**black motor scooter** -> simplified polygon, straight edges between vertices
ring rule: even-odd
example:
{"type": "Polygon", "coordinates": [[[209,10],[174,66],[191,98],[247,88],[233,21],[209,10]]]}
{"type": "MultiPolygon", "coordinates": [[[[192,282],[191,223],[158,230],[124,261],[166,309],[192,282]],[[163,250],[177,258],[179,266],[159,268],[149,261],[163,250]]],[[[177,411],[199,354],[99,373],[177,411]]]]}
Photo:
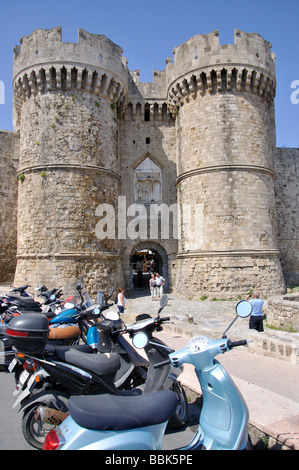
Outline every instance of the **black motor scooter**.
{"type": "MultiPolygon", "coordinates": [[[[54,426],[60,423],[65,417],[63,413],[67,412],[68,399],[73,395],[110,393],[115,394],[122,393],[117,389],[126,387],[128,376],[128,369],[131,363],[129,356],[111,352],[107,354],[103,353],[92,354],[91,348],[87,345],[71,346],[51,346],[48,341],[49,329],[47,318],[43,314],[32,313],[14,318],[7,327],[6,334],[17,351],[22,354],[23,372],[19,374],[15,392],[16,398],[13,408],[20,404],[20,409],[23,413],[22,424],[22,431],[27,442],[34,447],[41,449],[47,432],[54,426]],[[118,388],[115,383],[116,372],[118,375],[118,380],[121,384],[118,388]]],[[[138,359],[140,370],[147,367],[148,361],[140,356],[135,350],[135,364],[138,359]]],[[[13,366],[9,371],[13,372],[13,366]]],[[[130,393],[142,393],[138,391],[130,393]]],[[[143,376],[139,379],[143,381],[143,376]]]]}

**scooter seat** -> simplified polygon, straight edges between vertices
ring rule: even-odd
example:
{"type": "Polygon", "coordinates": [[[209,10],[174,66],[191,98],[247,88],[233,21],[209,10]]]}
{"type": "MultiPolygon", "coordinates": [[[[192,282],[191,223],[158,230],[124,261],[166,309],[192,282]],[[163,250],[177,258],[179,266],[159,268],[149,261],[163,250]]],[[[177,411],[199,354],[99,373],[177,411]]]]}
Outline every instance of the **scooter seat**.
{"type": "Polygon", "coordinates": [[[107,394],[88,396],[72,396],[69,401],[69,412],[74,421],[80,426],[87,429],[102,431],[122,431],[160,424],[168,420],[173,414],[177,406],[177,401],[176,394],[170,390],[164,390],[148,394],[136,396],[121,396],[107,394]]]}
{"type": "Polygon", "coordinates": [[[34,309],[42,307],[41,306],[41,304],[30,297],[24,297],[14,294],[9,294],[9,296],[12,300],[13,298],[13,302],[25,308],[30,308],[34,309]]]}
{"type": "Polygon", "coordinates": [[[106,376],[114,373],[119,369],[120,365],[120,360],[118,355],[114,353],[111,353],[109,358],[106,354],[96,353],[98,354],[91,354],[88,352],[82,352],[77,347],[73,348],[69,346],[55,346],[55,354],[57,358],[67,363],[89,370],[93,372],[99,376],[106,376]]]}

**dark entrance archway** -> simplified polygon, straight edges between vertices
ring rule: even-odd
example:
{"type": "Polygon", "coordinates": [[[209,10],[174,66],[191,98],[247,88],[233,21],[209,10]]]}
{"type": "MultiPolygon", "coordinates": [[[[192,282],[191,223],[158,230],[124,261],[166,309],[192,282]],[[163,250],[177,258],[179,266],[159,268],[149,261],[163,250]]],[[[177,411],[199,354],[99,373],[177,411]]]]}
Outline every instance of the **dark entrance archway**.
{"type": "Polygon", "coordinates": [[[169,282],[168,275],[168,257],[164,248],[157,243],[148,241],[149,242],[141,242],[134,247],[133,248],[130,255],[130,291],[135,293],[137,295],[142,295],[149,292],[149,281],[151,272],[157,272],[165,278],[165,290],[167,290],[169,282]]]}

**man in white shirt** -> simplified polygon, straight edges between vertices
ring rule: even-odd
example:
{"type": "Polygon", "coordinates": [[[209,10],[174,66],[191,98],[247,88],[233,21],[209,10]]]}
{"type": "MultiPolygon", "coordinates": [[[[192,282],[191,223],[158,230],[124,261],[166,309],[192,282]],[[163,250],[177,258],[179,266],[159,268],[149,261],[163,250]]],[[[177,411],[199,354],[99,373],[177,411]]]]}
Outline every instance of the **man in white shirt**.
{"type": "Polygon", "coordinates": [[[156,284],[158,296],[160,299],[163,295],[163,287],[165,283],[165,279],[157,273],[156,274],[156,284]]]}

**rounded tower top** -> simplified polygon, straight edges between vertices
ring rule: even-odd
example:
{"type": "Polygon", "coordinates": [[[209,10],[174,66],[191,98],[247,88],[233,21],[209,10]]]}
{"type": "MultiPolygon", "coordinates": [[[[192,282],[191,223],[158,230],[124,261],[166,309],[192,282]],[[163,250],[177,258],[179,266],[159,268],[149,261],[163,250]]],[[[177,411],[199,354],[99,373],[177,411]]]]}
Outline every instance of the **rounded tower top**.
{"type": "Polygon", "coordinates": [[[117,76],[125,82],[127,81],[127,72],[126,63],[122,56],[122,48],[103,35],[92,34],[80,28],[78,32],[78,43],[74,43],[62,42],[61,34],[62,30],[60,26],[49,30],[38,29],[28,36],[24,36],[20,40],[21,45],[14,48],[14,68],[13,73],[14,81],[20,73],[21,74],[28,69],[48,64],[59,63],[76,65],[104,69],[117,76]]]}
{"type": "Polygon", "coordinates": [[[126,102],[128,91],[128,74],[126,58],[122,56],[122,48],[103,35],[92,34],[80,28],[78,34],[78,43],[61,42],[61,26],[49,30],[37,29],[31,35],[20,38],[20,45],[15,46],[14,51],[13,80],[16,113],[18,122],[21,105],[24,101],[32,95],[54,91],[86,92],[90,93],[104,95],[114,103],[121,103],[126,102]]]}
{"type": "Polygon", "coordinates": [[[270,105],[275,95],[276,80],[275,75],[275,55],[271,50],[272,45],[256,33],[246,33],[238,29],[234,29],[234,44],[219,45],[219,31],[217,30],[205,35],[195,35],[183,44],[173,49],[174,57],[166,59],[166,78],[169,105],[177,109],[190,95],[207,92],[246,91],[261,95],[270,105]]]}

